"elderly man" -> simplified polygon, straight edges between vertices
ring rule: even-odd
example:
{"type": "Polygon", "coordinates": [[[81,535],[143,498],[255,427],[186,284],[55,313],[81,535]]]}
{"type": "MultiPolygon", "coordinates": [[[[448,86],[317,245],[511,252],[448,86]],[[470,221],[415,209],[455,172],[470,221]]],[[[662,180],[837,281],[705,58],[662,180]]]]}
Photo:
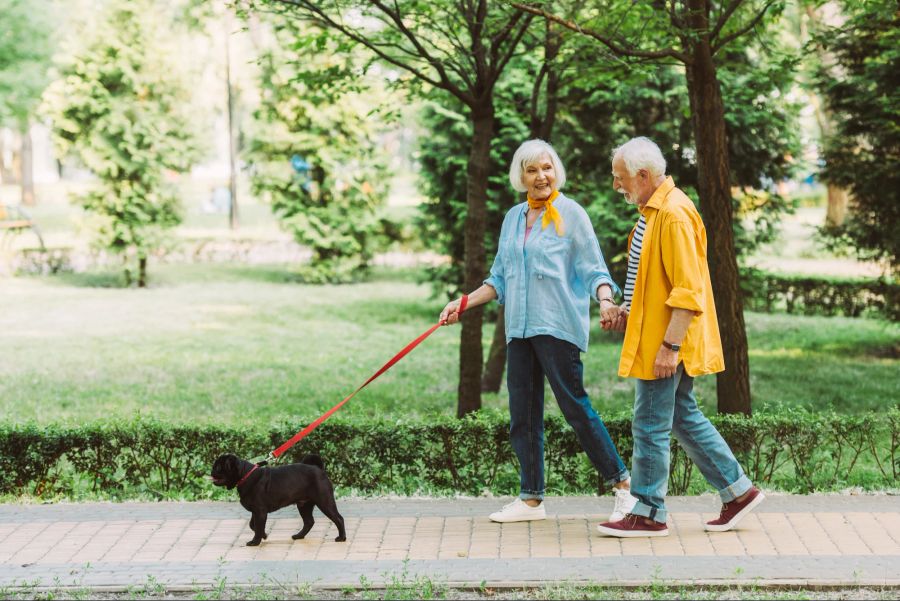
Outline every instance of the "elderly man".
{"type": "Polygon", "coordinates": [[[724,371],[724,363],[706,254],[706,232],[700,216],[690,199],[665,174],[666,163],[658,146],[645,137],[634,138],[614,151],[612,165],[615,189],[640,210],[640,217],[630,237],[627,281],[619,314],[601,321],[602,328],[625,331],[618,375],[637,379],[633,424],[633,446],[631,494],[639,500],[624,520],[599,524],[598,529],[604,535],[619,537],[667,536],[665,499],[669,473],[671,432],[724,502],[720,516],[704,526],[709,531],[729,531],[765,498],[751,483],[721,435],[698,408],[692,389],[695,376],[724,371]]]}

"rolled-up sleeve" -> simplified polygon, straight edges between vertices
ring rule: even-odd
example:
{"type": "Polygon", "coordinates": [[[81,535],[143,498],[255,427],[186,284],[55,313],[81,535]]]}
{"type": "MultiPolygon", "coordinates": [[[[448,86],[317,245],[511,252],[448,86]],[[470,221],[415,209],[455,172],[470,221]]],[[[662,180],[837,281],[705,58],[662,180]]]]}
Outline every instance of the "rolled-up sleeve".
{"type": "Polygon", "coordinates": [[[613,280],[609,272],[597,239],[586,213],[583,213],[583,219],[579,219],[576,225],[574,242],[576,254],[574,266],[578,277],[586,285],[590,295],[595,301],[599,301],[596,295],[598,287],[603,284],[609,284],[614,294],[619,293],[620,289],[613,280]]]}
{"type": "Polygon", "coordinates": [[[671,308],[686,309],[701,314],[705,305],[704,292],[704,282],[700,262],[705,259],[698,245],[697,234],[689,222],[676,221],[667,225],[662,245],[663,266],[672,287],[665,304],[671,308]]]}
{"type": "Polygon", "coordinates": [[[496,290],[498,304],[505,305],[505,275],[501,253],[504,251],[500,248],[494,258],[493,264],[490,271],[490,275],[483,283],[492,287],[496,290]]]}

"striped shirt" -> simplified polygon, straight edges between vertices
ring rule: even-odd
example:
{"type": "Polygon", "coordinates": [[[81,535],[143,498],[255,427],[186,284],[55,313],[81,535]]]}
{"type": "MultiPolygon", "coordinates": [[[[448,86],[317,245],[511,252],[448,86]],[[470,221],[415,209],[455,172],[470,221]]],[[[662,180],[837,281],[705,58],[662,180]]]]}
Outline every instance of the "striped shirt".
{"type": "Polygon", "coordinates": [[[639,263],[642,246],[642,242],[646,225],[646,221],[644,215],[642,214],[636,225],[635,231],[630,246],[628,261],[628,267],[626,283],[623,294],[626,309],[630,310],[639,263]]]}

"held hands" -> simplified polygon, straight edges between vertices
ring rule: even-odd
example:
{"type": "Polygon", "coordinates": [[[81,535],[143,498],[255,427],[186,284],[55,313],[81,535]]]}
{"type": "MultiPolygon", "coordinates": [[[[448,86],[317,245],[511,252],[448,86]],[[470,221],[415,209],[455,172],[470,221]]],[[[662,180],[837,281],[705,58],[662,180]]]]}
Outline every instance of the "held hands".
{"type": "Polygon", "coordinates": [[[601,310],[601,317],[600,324],[603,329],[609,331],[624,332],[626,328],[628,315],[628,311],[623,308],[610,303],[603,303],[601,310]]]}

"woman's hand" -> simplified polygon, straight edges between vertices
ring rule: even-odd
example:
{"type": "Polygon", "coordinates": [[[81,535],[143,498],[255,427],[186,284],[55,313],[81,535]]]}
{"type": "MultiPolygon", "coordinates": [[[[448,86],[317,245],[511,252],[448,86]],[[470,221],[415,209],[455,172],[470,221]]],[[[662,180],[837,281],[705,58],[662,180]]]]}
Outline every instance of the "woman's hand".
{"type": "Polygon", "coordinates": [[[459,320],[460,315],[459,310],[461,302],[461,299],[457,299],[449,302],[442,311],[439,318],[441,325],[451,325],[457,323],[459,320]]]}

